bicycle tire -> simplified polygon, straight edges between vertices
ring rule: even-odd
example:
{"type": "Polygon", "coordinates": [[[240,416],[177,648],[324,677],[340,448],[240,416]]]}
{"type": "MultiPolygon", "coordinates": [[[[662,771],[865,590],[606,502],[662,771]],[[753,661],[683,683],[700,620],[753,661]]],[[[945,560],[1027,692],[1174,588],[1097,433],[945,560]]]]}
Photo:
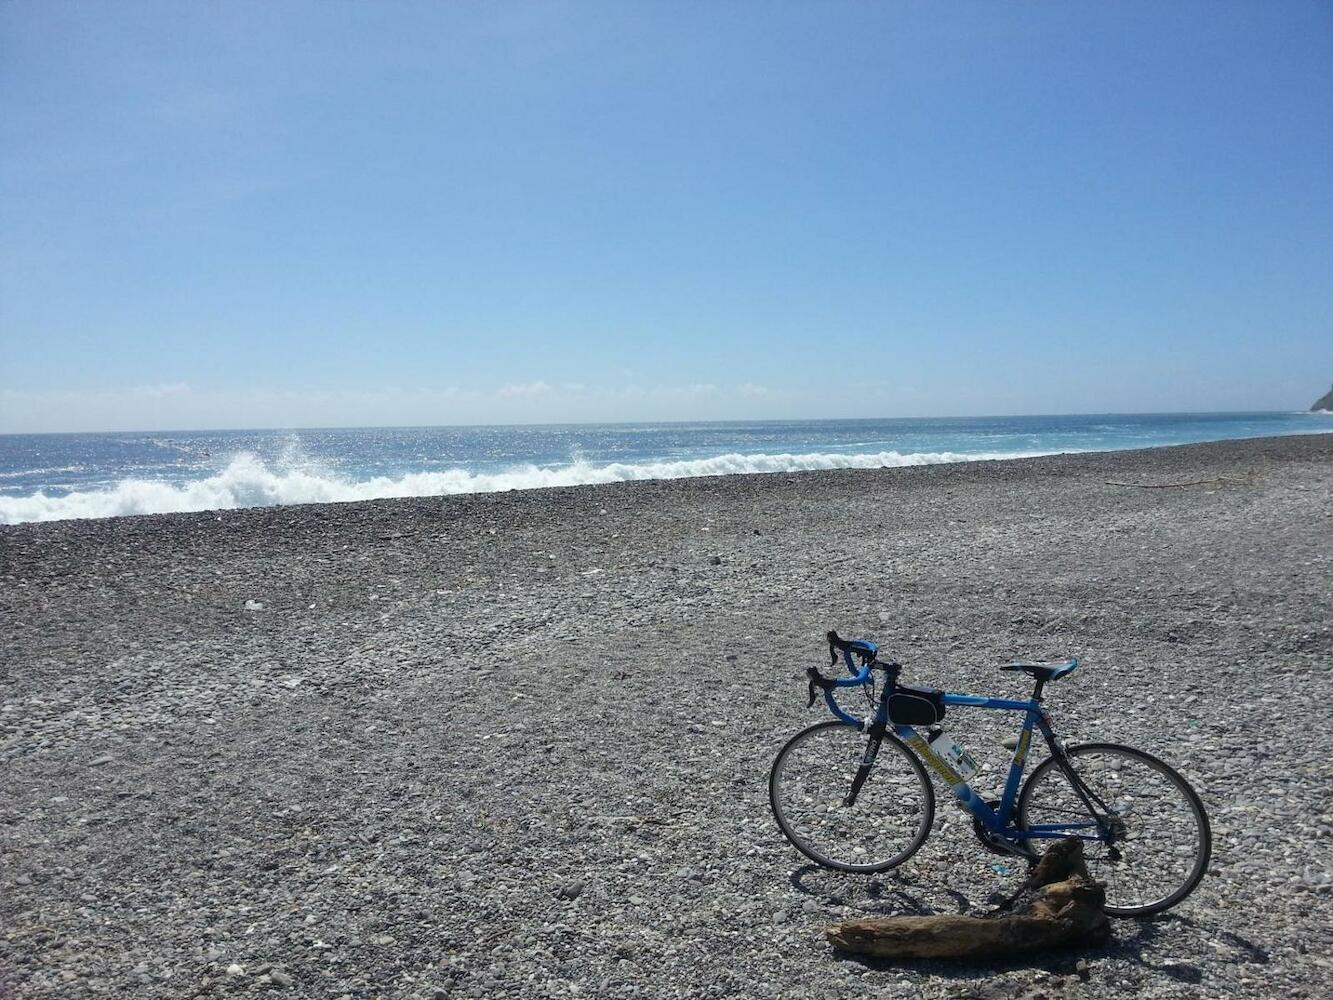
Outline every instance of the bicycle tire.
{"type": "MultiPolygon", "coordinates": [[[[1104,802],[1113,798],[1119,784],[1124,812],[1116,815],[1125,825],[1125,838],[1116,846],[1122,857],[1113,859],[1107,846],[1085,841],[1085,857],[1090,875],[1107,887],[1106,913],[1120,917],[1145,916],[1167,910],[1184,900],[1199,884],[1207,870],[1212,851],[1211,828],[1207,813],[1197,793],[1179,773],[1155,756],[1128,746],[1110,743],[1088,743],[1066,748],[1067,760],[1079,776],[1104,802]],[[1170,891],[1156,899],[1131,901],[1125,878],[1137,857],[1141,859],[1149,856],[1135,845],[1146,843],[1143,833],[1146,827],[1137,810],[1136,796],[1123,792],[1124,780],[1116,770],[1093,774],[1092,758],[1099,756],[1109,762],[1117,758],[1132,760],[1164,779],[1166,786],[1177,791],[1193,822],[1191,860],[1186,872],[1183,865],[1163,865],[1165,871],[1148,874],[1149,884],[1165,885],[1170,891]],[[1178,881],[1167,877],[1173,868],[1184,872],[1178,881]],[[1086,758],[1080,769],[1078,757],[1086,758]]],[[[1043,761],[1026,780],[1018,801],[1016,818],[1019,829],[1028,829],[1033,823],[1034,798],[1043,787],[1050,787],[1052,775],[1060,778],[1056,787],[1065,790],[1072,800],[1056,812],[1082,815],[1085,819],[1088,814],[1060,766],[1060,759],[1054,756],[1043,761]]],[[[1184,858],[1179,845],[1169,844],[1170,858],[1184,858]]],[[[1170,823],[1171,812],[1158,809],[1159,822],[1170,823]]],[[[1154,804],[1149,794],[1149,819],[1154,804]]],[[[1175,827],[1184,830],[1185,824],[1177,820],[1175,827]]]]}
{"type": "Polygon", "coordinates": [[[776,756],[769,777],[770,806],[784,836],[797,850],[821,866],[846,872],[873,873],[896,867],[912,856],[928,838],[934,819],[934,790],[922,765],[908,747],[892,733],[885,733],[874,767],[852,808],[842,804],[866,746],[867,736],[856,727],[834,719],[810,726],[790,738],[776,756]],[[907,833],[911,834],[905,847],[884,859],[871,857],[887,834],[907,833]],[[819,782],[819,789],[800,785],[801,777],[792,773],[799,752],[813,749],[808,782],[819,782]],[[903,772],[915,780],[884,777],[895,773],[885,767],[899,755],[909,763],[903,772]],[[815,825],[828,843],[815,843],[815,825]],[[901,793],[916,788],[916,798],[901,793]]]}

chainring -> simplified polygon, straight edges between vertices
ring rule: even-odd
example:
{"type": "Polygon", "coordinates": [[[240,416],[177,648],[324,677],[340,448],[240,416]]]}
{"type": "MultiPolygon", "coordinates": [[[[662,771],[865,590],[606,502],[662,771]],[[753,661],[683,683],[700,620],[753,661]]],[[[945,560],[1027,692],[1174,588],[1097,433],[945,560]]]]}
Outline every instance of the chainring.
{"type": "MultiPolygon", "coordinates": [[[[991,853],[1009,857],[1023,856],[1012,849],[1000,845],[996,842],[997,838],[986,828],[977,816],[973,813],[972,822],[974,833],[985,849],[991,853]]],[[[1000,804],[999,800],[986,800],[986,804],[994,811],[998,811],[1000,804]]]]}

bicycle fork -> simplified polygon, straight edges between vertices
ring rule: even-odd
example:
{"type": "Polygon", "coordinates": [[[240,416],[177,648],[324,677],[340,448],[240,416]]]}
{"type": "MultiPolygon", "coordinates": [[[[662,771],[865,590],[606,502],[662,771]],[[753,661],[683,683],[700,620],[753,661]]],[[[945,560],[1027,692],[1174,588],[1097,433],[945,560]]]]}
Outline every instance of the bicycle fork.
{"type": "Polygon", "coordinates": [[[886,728],[884,722],[875,722],[869,728],[869,739],[860,764],[854,777],[849,791],[843,802],[844,807],[851,807],[854,803],[870,772],[873,767],[881,746],[886,728]]]}

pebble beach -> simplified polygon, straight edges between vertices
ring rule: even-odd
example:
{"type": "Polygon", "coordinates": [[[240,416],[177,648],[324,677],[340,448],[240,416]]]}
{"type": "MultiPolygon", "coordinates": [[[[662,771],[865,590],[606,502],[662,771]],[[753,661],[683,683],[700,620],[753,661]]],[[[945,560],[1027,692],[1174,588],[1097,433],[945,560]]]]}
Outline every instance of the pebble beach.
{"type": "MultiPolygon", "coordinates": [[[[1326,997],[1333,986],[1333,678],[1333,434],[989,462],[618,483],[495,493],[0,526],[0,998],[477,997],[1073,998],[1326,997]],[[1046,693],[1062,737],[1130,743],[1166,759],[1200,791],[1213,823],[1213,863],[1198,890],[1172,912],[1144,921],[1116,921],[1109,947],[998,964],[864,961],[831,950],[823,928],[845,916],[983,912],[1022,881],[1023,864],[985,853],[943,787],[931,840],[900,869],[867,878],[813,868],[778,833],[765,787],[774,752],[822,710],[805,708],[804,668],[827,663],[823,633],[869,638],[905,665],[903,681],[1013,698],[1027,695],[1026,679],[995,669],[1004,659],[1078,656],[1083,666],[1046,693]]],[[[948,728],[999,782],[1016,720],[951,709],[948,728]]]]}

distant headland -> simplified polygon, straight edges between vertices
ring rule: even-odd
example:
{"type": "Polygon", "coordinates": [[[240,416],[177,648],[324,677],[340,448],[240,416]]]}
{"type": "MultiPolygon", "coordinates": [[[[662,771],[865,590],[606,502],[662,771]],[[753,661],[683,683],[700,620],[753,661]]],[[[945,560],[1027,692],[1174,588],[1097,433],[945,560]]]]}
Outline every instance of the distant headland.
{"type": "Polygon", "coordinates": [[[1333,411],[1333,387],[1329,392],[1316,401],[1310,408],[1311,411],[1333,411]]]}

